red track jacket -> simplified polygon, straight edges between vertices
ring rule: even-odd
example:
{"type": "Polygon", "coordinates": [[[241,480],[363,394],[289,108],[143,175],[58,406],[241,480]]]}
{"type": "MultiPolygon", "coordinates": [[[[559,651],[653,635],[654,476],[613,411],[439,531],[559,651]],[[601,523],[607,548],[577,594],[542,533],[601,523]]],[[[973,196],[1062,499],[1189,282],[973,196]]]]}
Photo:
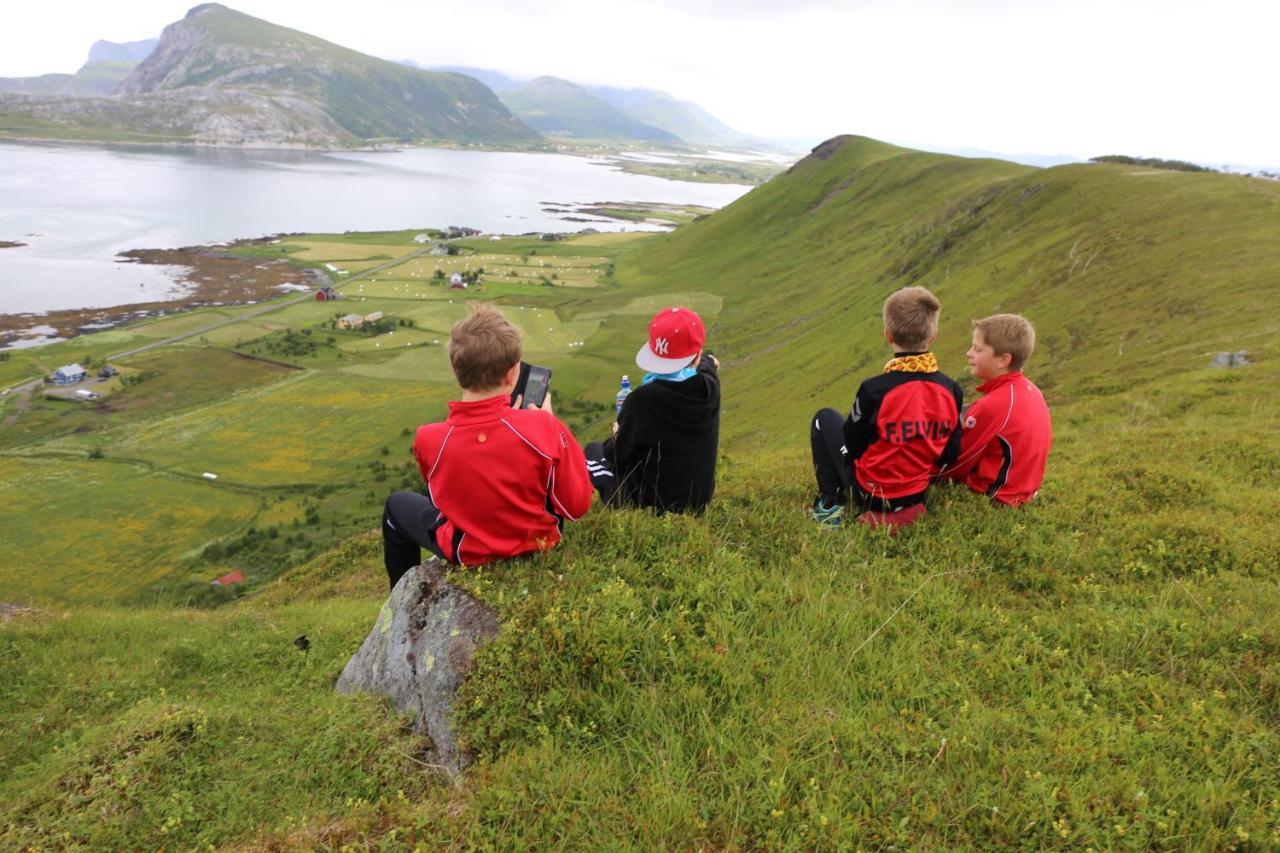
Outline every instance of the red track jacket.
{"type": "Polygon", "coordinates": [[[432,501],[446,519],[437,530],[437,540],[445,555],[455,562],[478,565],[554,547],[560,540],[563,520],[576,520],[588,511],[593,491],[582,451],[567,427],[551,414],[536,409],[512,410],[505,395],[472,402],[451,401],[449,417],[442,423],[423,425],[417,431],[413,449],[432,501]]]}
{"type": "Polygon", "coordinates": [[[964,415],[961,452],[957,462],[942,473],[942,477],[964,483],[973,490],[987,495],[1007,505],[1016,506],[1032,500],[1040,488],[1052,440],[1052,429],[1050,413],[1039,389],[1018,370],[988,381],[975,390],[985,395],[970,406],[964,415]]]}

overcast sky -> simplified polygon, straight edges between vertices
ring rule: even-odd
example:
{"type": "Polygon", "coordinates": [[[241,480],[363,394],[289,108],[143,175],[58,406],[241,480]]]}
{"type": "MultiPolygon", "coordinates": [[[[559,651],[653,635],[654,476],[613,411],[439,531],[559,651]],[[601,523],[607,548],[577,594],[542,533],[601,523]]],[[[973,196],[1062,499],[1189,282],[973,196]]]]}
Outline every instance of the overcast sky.
{"type": "MultiPolygon", "coordinates": [[[[344,4],[274,0],[237,0],[232,8],[384,58],[412,59],[423,65],[463,64],[525,76],[549,74],[581,82],[657,88],[698,103],[738,130],[765,136],[821,138],[855,132],[900,143],[1084,156],[1112,153],[1189,159],[1214,164],[1280,165],[1280,110],[1277,103],[1280,2],[1145,0],[931,0],[823,2],[816,0],[375,0],[344,4]]],[[[0,29],[0,77],[78,69],[94,40],[130,41],[154,36],[194,4],[145,0],[116,3],[47,1],[27,4],[0,29]]]]}

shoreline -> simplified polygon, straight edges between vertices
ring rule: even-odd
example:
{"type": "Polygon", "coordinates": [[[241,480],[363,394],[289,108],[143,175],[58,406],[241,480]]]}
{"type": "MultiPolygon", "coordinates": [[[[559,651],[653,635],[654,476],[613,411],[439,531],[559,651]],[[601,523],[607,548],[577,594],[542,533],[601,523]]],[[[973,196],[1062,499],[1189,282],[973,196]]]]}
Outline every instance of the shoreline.
{"type": "MultiPolygon", "coordinates": [[[[313,289],[330,283],[326,274],[313,268],[297,266],[284,259],[264,259],[233,254],[212,246],[189,246],[173,249],[133,249],[121,253],[116,257],[134,263],[181,267],[186,270],[174,283],[189,288],[188,292],[174,299],[96,307],[6,314],[0,314],[0,352],[47,344],[113,328],[150,317],[164,316],[201,307],[246,305],[269,300],[301,287],[313,289]]],[[[262,237],[242,239],[226,244],[226,248],[266,244],[286,238],[289,234],[275,234],[262,237]]]]}

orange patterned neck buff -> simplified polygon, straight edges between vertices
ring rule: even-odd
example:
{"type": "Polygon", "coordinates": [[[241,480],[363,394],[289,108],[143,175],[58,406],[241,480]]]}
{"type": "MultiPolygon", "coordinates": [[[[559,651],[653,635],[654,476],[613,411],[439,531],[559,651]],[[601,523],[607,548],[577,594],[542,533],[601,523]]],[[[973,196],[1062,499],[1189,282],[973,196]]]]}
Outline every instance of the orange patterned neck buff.
{"type": "Polygon", "coordinates": [[[916,355],[906,355],[893,358],[885,364],[884,372],[930,373],[939,371],[939,365],[935,355],[931,351],[916,355]]]}

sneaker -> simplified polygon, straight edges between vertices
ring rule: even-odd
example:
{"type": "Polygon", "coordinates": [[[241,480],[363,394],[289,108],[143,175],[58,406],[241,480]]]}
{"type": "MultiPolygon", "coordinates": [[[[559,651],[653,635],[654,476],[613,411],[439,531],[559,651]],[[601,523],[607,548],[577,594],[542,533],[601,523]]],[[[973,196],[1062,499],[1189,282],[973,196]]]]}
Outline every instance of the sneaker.
{"type": "Polygon", "coordinates": [[[820,497],[815,500],[810,512],[810,517],[821,525],[829,527],[837,527],[841,525],[844,508],[843,504],[835,503],[829,505],[820,497]]]}

